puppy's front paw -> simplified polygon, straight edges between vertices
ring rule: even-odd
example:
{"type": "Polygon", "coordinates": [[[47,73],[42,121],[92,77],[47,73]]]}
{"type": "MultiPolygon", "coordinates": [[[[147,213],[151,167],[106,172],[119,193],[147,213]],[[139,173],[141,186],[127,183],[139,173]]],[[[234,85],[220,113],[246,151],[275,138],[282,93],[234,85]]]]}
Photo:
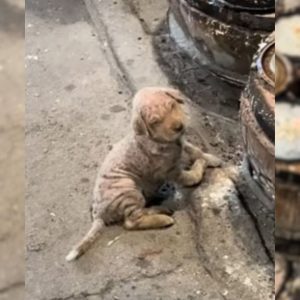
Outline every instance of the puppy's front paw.
{"type": "Polygon", "coordinates": [[[184,187],[189,188],[198,187],[196,186],[200,185],[201,181],[203,180],[199,179],[201,180],[191,179],[186,181],[185,181],[183,185],[184,187]]]}
{"type": "Polygon", "coordinates": [[[206,160],[207,164],[207,166],[212,167],[221,167],[223,165],[223,161],[219,158],[211,154],[205,153],[204,155],[203,153],[203,158],[206,160]]]}

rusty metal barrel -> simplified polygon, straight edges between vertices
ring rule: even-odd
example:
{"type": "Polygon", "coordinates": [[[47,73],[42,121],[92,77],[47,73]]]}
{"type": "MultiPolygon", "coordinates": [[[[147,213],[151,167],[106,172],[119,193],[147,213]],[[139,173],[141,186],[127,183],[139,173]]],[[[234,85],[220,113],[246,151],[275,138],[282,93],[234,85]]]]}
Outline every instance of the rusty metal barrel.
{"type": "Polygon", "coordinates": [[[286,98],[281,99],[276,105],[276,210],[276,236],[285,239],[300,239],[300,100],[290,100],[286,98]]]}
{"type": "Polygon", "coordinates": [[[261,46],[254,57],[248,81],[246,87],[243,92],[241,98],[241,118],[243,138],[247,161],[253,178],[266,196],[268,208],[272,209],[274,206],[275,191],[274,158],[274,136],[275,128],[274,123],[275,95],[274,91],[275,77],[275,49],[274,32],[261,45],[261,46]]]}
{"type": "Polygon", "coordinates": [[[300,155],[299,157],[299,161],[292,161],[289,159],[276,159],[276,207],[275,211],[276,221],[276,227],[275,231],[277,236],[286,239],[300,239],[300,155]]]}
{"type": "Polygon", "coordinates": [[[239,1],[235,0],[169,0],[170,4],[169,25],[171,35],[179,45],[181,45],[199,62],[206,65],[214,73],[222,78],[241,85],[245,84],[247,80],[253,56],[257,50],[260,43],[274,30],[275,10],[275,3],[271,0],[264,0],[260,1],[250,0],[239,1]],[[185,42],[181,41],[185,37],[185,42]]]}
{"type": "Polygon", "coordinates": [[[275,232],[277,237],[288,240],[300,240],[300,88],[300,17],[300,10],[295,7],[291,10],[293,2],[289,2],[289,11],[284,11],[277,20],[276,29],[278,28],[278,39],[276,34],[276,67],[276,149],[275,153],[276,161],[276,207],[275,211],[276,219],[276,228],[275,232]]]}

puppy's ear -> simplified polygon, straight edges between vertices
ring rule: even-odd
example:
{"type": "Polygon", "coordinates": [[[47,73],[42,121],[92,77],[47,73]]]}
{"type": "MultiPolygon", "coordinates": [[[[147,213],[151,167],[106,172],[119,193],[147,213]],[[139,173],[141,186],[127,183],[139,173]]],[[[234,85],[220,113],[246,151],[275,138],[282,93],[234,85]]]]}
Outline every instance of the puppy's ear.
{"type": "Polygon", "coordinates": [[[173,99],[178,103],[180,104],[184,104],[184,100],[183,97],[176,96],[168,92],[166,92],[166,95],[173,99]]]}
{"type": "Polygon", "coordinates": [[[147,133],[147,129],[144,121],[140,113],[135,113],[132,119],[132,124],[134,131],[137,135],[146,135],[147,133]]]}

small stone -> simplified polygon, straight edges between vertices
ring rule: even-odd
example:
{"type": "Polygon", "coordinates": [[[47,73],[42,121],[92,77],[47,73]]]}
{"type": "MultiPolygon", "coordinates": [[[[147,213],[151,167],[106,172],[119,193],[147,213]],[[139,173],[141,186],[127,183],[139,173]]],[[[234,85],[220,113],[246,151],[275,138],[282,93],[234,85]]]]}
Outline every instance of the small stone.
{"type": "Polygon", "coordinates": [[[107,243],[108,248],[109,247],[118,240],[120,239],[120,236],[115,237],[113,240],[112,240],[107,243]]]}
{"type": "Polygon", "coordinates": [[[44,249],[46,245],[46,244],[42,242],[42,243],[33,244],[29,244],[27,247],[27,250],[31,252],[38,252],[44,249]]]}
{"type": "Polygon", "coordinates": [[[81,177],[81,182],[84,183],[88,183],[89,182],[89,178],[83,177],[82,179],[81,177]]]}
{"type": "Polygon", "coordinates": [[[115,106],[110,107],[110,112],[114,113],[118,113],[126,110],[127,109],[120,105],[113,105],[115,106]]]}
{"type": "Polygon", "coordinates": [[[27,57],[25,57],[29,60],[33,60],[35,61],[39,60],[39,57],[37,55],[27,55],[27,57]]]}

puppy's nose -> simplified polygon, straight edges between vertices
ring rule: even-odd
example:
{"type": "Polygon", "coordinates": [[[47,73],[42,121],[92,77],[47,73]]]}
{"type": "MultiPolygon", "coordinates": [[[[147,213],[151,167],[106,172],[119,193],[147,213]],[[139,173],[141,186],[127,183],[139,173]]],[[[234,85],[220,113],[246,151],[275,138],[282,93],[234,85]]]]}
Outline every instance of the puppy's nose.
{"type": "Polygon", "coordinates": [[[184,129],[184,125],[181,123],[177,124],[174,126],[174,131],[176,132],[180,132],[184,129]]]}

